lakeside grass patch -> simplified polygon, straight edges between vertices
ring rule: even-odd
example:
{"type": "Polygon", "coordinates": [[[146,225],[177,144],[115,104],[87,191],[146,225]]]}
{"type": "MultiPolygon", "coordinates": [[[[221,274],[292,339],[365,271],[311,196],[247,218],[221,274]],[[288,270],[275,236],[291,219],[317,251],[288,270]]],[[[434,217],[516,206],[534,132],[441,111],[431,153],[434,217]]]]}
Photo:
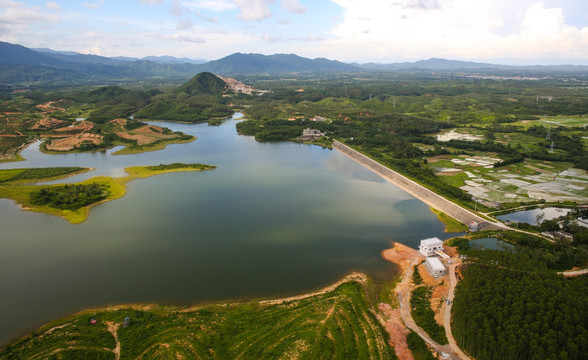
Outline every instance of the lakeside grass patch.
{"type": "Polygon", "coordinates": [[[388,344],[388,335],[372,311],[372,306],[366,296],[365,287],[355,281],[347,281],[332,291],[302,299],[269,305],[260,302],[208,305],[196,309],[173,306],[124,306],[112,308],[87,310],[72,316],[47,324],[32,334],[9,345],[0,352],[0,359],[25,358],[45,358],[57,353],[63,358],[71,358],[81,354],[91,353],[95,358],[114,359],[115,339],[108,329],[108,324],[118,326],[117,335],[120,342],[120,359],[151,358],[230,359],[274,359],[285,358],[308,359],[396,359],[393,349],[388,344]],[[125,327],[121,325],[126,317],[130,318],[129,326],[125,327]],[[96,324],[91,324],[91,319],[96,319],[96,324]]]}
{"type": "Polygon", "coordinates": [[[468,227],[460,222],[456,220],[444,213],[431,207],[430,208],[431,212],[433,212],[441,222],[445,224],[444,232],[452,233],[463,232],[468,232],[468,227]]]}

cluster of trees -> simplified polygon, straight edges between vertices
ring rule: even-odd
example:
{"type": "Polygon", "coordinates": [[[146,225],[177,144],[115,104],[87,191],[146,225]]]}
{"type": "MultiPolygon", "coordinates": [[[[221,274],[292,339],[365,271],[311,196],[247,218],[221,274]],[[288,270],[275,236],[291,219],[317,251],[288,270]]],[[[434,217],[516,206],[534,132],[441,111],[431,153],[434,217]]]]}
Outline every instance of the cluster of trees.
{"type": "Polygon", "coordinates": [[[445,333],[445,328],[437,323],[434,318],[436,313],[431,308],[430,300],[431,296],[431,289],[427,286],[420,286],[412,291],[411,298],[411,314],[416,324],[425,331],[426,331],[433,340],[442,345],[448,343],[445,333]]]}
{"type": "Polygon", "coordinates": [[[68,184],[61,186],[44,187],[39,190],[35,191],[30,194],[30,202],[35,205],[46,205],[55,208],[65,210],[75,210],[80,208],[105,199],[107,198],[106,186],[96,183],[88,184],[68,184]]]}
{"type": "Polygon", "coordinates": [[[162,170],[180,169],[187,168],[194,169],[192,168],[205,169],[212,169],[216,168],[216,166],[197,163],[186,164],[182,163],[173,163],[169,164],[162,164],[151,166],[146,166],[146,169],[155,171],[162,170]]]}
{"type": "Polygon", "coordinates": [[[462,271],[464,278],[458,285],[452,312],[452,329],[458,344],[474,357],[481,360],[508,359],[548,359],[579,360],[585,358],[588,348],[588,276],[573,278],[564,278],[547,269],[544,264],[522,253],[512,253],[504,251],[482,250],[466,250],[468,260],[462,271]]]}
{"type": "Polygon", "coordinates": [[[31,180],[44,179],[74,173],[85,169],[81,167],[49,167],[47,168],[34,168],[16,169],[20,171],[13,176],[3,181],[31,180]]]}

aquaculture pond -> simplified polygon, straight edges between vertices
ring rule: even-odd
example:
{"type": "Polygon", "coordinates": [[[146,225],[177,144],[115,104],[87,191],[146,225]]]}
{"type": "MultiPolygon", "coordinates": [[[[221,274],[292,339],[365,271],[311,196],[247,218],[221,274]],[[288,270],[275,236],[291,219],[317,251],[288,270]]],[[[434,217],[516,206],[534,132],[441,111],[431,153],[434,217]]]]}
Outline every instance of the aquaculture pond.
{"type": "Polygon", "coordinates": [[[568,214],[572,209],[553,207],[547,207],[545,208],[540,208],[515,212],[507,214],[497,216],[498,219],[504,221],[518,222],[525,223],[533,225],[538,225],[538,219],[539,223],[546,220],[550,220],[555,219],[568,214]]]}

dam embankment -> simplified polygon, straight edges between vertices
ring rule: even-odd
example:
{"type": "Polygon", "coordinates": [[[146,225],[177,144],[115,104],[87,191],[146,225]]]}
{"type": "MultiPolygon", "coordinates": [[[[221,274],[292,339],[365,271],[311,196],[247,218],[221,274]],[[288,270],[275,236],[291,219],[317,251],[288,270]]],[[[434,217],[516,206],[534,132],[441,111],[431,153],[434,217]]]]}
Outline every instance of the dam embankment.
{"type": "Polygon", "coordinates": [[[425,203],[431,207],[442,212],[466,225],[473,221],[486,225],[483,229],[502,229],[501,224],[493,223],[454,203],[449,200],[383,165],[340,142],[334,140],[333,148],[341,152],[352,159],[368,168],[377,174],[425,203]]]}

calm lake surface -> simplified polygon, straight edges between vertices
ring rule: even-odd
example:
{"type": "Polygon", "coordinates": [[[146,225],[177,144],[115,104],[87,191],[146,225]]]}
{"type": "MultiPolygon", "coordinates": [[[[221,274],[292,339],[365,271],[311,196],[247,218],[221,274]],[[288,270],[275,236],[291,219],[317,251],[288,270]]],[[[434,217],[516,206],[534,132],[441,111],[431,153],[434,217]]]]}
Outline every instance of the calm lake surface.
{"type": "Polygon", "coordinates": [[[85,308],[111,304],[149,302],[181,303],[282,296],[313,290],[335,281],[352,270],[365,271],[376,276],[393,275],[397,267],[381,258],[380,253],[395,240],[416,248],[420,239],[436,236],[444,239],[443,226],[424,204],[338,152],[314,146],[291,143],[258,143],[252,137],[238,136],[235,129],[236,120],[230,119],[217,128],[203,124],[156,123],[198,137],[194,143],[168,146],[165,150],[134,155],[112,156],[111,152],[58,155],[44,155],[35,144],[21,153],[28,161],[0,164],[0,168],[67,166],[94,167],[96,171],[64,180],[73,182],[99,175],[124,176],[124,167],[176,162],[213,164],[219,167],[214,171],[167,174],[131,182],[125,197],[93,208],[87,221],[73,226],[59,217],[23,211],[10,200],[0,199],[0,344],[50,321],[85,308]]]}

